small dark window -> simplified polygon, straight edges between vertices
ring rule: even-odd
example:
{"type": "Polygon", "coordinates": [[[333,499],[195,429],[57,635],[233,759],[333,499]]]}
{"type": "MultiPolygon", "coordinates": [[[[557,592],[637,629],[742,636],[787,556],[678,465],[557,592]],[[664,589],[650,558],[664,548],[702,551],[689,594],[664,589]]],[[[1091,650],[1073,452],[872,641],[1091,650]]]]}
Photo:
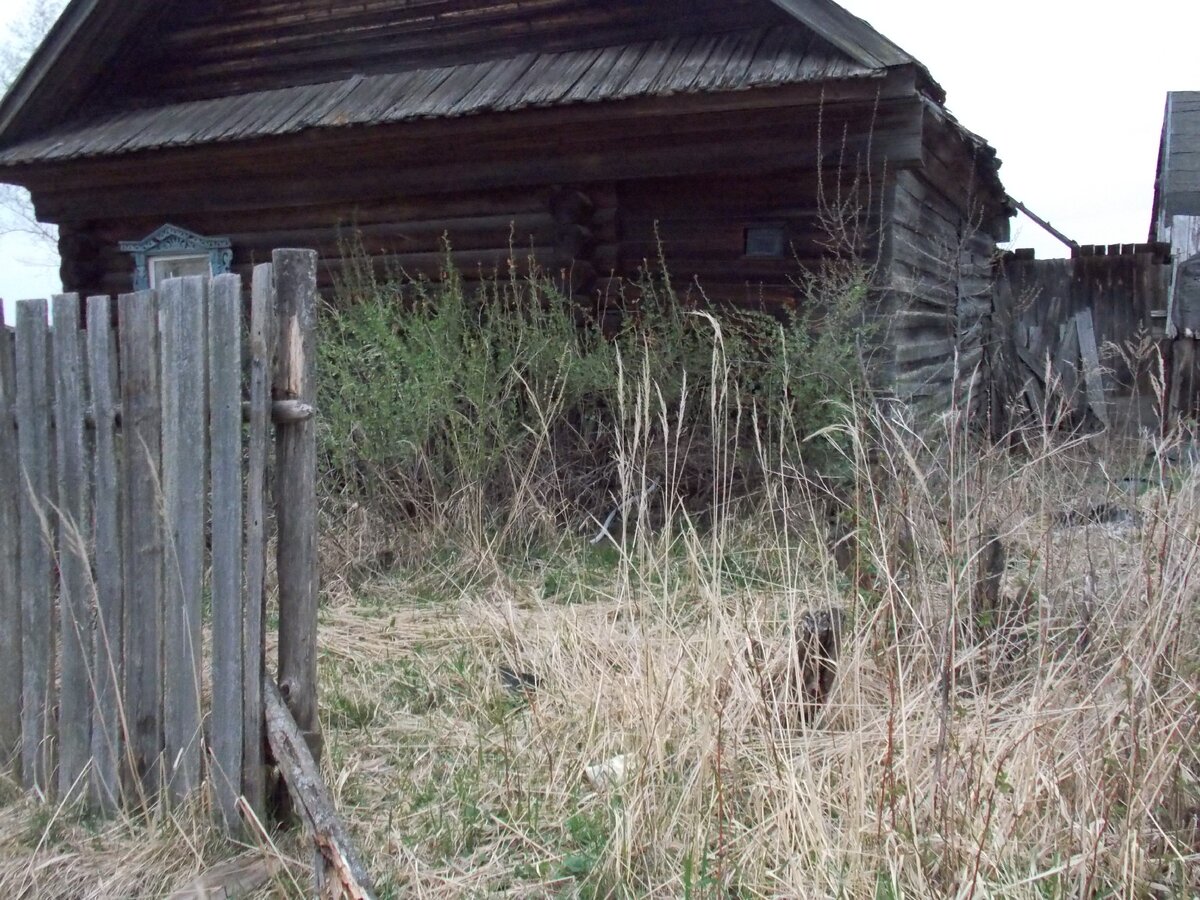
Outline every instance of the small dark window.
{"type": "Polygon", "coordinates": [[[777,224],[772,225],[756,225],[745,228],[745,256],[750,258],[769,259],[783,259],[786,252],[786,241],[785,226],[777,224]]]}

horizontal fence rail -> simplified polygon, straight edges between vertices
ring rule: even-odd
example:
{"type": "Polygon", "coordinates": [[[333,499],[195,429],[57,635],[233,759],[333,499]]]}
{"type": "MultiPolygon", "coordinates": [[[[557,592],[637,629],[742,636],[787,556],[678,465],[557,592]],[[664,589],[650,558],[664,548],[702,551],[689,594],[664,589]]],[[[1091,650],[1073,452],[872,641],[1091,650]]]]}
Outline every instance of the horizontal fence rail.
{"type": "Polygon", "coordinates": [[[205,785],[221,822],[236,832],[245,809],[262,819],[266,804],[262,683],[265,667],[264,609],[267,598],[268,472],[274,468],[279,581],[280,681],[289,707],[314,750],[321,746],[316,711],[315,319],[317,303],[315,253],[283,250],[255,270],[247,308],[239,275],[168,280],[158,289],[110,298],[69,295],[18,304],[15,329],[7,328],[0,310],[0,761],[26,788],[65,801],[84,799],[97,810],[192,800],[205,785]]]}

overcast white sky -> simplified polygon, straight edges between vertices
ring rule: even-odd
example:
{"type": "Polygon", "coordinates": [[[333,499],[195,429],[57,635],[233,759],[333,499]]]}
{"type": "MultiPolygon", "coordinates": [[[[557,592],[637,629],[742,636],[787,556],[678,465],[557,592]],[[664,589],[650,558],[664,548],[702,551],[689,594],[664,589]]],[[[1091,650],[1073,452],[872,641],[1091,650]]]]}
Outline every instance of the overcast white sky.
{"type": "MultiPolygon", "coordinates": [[[[1096,4],[1073,0],[1011,0],[992,6],[958,0],[843,0],[843,4],[923,61],[947,91],[949,107],[965,125],[995,145],[1004,163],[1001,175],[1010,193],[1080,243],[1133,243],[1147,240],[1155,169],[1166,93],[1171,90],[1200,90],[1200,3],[1195,0],[1144,0],[1137,4],[1096,4]]],[[[42,249],[17,235],[0,237],[0,298],[43,296],[59,290],[56,263],[42,249]]],[[[1040,256],[1065,255],[1064,247],[1031,223],[1022,219],[1014,225],[1014,245],[1036,247],[1040,256]]],[[[0,0],[0,31],[24,7],[23,0],[0,0]]]]}

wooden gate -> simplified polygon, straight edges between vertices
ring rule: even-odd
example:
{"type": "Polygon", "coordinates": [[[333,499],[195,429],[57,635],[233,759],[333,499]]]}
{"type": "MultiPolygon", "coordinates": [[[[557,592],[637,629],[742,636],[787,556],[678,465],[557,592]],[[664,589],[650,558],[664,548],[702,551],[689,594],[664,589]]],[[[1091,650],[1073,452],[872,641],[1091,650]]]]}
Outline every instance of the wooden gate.
{"type": "Polygon", "coordinates": [[[316,708],[316,564],[314,379],[316,254],[284,250],[254,270],[248,323],[239,275],[169,280],[156,291],[81,300],[74,294],[18,304],[15,333],[0,325],[0,767],[9,767],[27,788],[64,800],[84,798],[98,809],[190,799],[206,784],[220,817],[229,829],[237,829],[243,803],[261,817],[265,803],[263,689],[268,530],[267,481],[272,468],[279,613],[279,685],[293,715],[312,747],[320,747],[316,708]]]}

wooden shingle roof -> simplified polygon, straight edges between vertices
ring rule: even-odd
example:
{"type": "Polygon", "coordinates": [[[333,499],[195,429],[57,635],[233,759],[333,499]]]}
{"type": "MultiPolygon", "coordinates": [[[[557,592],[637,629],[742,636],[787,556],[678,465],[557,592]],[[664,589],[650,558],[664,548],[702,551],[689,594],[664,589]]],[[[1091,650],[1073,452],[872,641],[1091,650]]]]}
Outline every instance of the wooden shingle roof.
{"type": "Polygon", "coordinates": [[[0,165],[59,161],[183,146],[245,140],[291,134],[308,129],[390,124],[426,118],[451,118],[485,113],[679,94],[743,90],[809,82],[873,77],[884,69],[848,59],[844,52],[797,24],[555,53],[527,53],[511,58],[346,79],[330,83],[300,86],[121,112],[62,128],[0,151],[0,165]]]}
{"type": "MultiPolygon", "coordinates": [[[[502,59],[450,60],[436,68],[420,67],[404,72],[371,72],[321,84],[269,85],[270,89],[146,109],[87,114],[89,93],[149,22],[162,21],[173,5],[165,0],[73,0],[0,104],[0,143],[3,164],[60,160],[211,141],[228,141],[291,133],[301,129],[384,122],[688,92],[699,93],[862,76],[897,66],[916,66],[923,74],[927,91],[939,102],[945,97],[917,60],[831,0],[761,0],[761,7],[789,26],[763,27],[761,23],[732,24],[727,33],[671,38],[554,53],[527,53],[502,59]]],[[[662,2],[662,16],[670,18],[675,0],[645,0],[649,8],[662,2]]]]}

